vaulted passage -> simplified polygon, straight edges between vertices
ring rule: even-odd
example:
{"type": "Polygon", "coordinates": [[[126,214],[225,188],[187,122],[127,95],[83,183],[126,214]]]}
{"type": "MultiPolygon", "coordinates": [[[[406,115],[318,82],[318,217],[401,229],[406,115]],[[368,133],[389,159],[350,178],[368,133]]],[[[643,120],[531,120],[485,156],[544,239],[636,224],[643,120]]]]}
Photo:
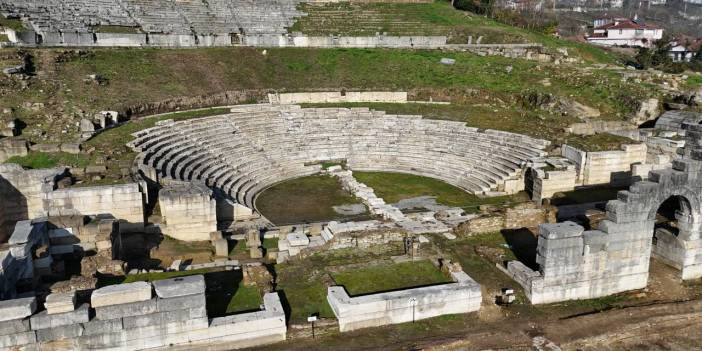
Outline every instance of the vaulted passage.
{"type": "Polygon", "coordinates": [[[684,254],[684,250],[680,238],[681,231],[686,234],[689,229],[689,224],[691,220],[691,208],[689,200],[682,196],[674,195],[663,201],[656,212],[653,237],[652,238],[652,253],[654,257],[678,269],[682,269],[684,254]]]}

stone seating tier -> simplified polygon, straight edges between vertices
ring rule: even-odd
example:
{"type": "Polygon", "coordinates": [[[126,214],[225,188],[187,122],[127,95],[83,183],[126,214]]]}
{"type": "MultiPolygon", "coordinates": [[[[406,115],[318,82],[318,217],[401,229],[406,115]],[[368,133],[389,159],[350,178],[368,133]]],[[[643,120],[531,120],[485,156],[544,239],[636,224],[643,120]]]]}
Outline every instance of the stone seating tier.
{"type": "Polygon", "coordinates": [[[491,130],[483,131],[452,121],[424,119],[420,116],[389,115],[381,111],[373,111],[366,108],[316,108],[304,109],[296,105],[266,105],[238,105],[228,114],[178,122],[166,121],[146,130],[135,133],[135,140],[129,144],[136,151],[142,152],[141,162],[158,170],[160,176],[181,180],[202,180],[209,186],[220,188],[245,205],[253,207],[256,194],[274,184],[287,179],[316,173],[322,168],[316,162],[345,159],[352,169],[403,172],[437,178],[473,193],[486,193],[496,189],[506,180],[518,176],[528,160],[545,155],[544,149],[549,142],[517,134],[491,130]]]}

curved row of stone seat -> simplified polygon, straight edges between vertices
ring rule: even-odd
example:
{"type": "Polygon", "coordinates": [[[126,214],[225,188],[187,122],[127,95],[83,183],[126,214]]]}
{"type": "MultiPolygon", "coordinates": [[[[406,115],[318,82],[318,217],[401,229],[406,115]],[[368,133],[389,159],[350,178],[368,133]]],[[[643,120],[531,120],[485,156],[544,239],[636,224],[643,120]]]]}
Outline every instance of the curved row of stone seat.
{"type": "Polygon", "coordinates": [[[354,169],[413,173],[439,179],[474,193],[483,193],[495,189],[505,180],[518,174],[525,162],[531,158],[543,156],[543,149],[548,142],[516,134],[497,131],[481,131],[459,122],[423,119],[419,116],[397,116],[362,108],[331,108],[303,109],[295,105],[246,105],[234,107],[229,114],[177,122],[160,122],[157,126],[135,133],[135,140],[129,144],[134,150],[142,152],[141,162],[158,170],[161,176],[185,180],[203,180],[210,186],[220,188],[244,205],[252,207],[256,194],[267,187],[286,179],[317,173],[320,165],[309,165],[325,161],[344,159],[354,169]]]}
{"type": "Polygon", "coordinates": [[[91,32],[98,26],[113,25],[140,28],[145,32],[152,33],[185,34],[228,34],[232,33],[249,34],[282,34],[287,32],[286,28],[291,27],[296,18],[305,15],[297,10],[297,6],[302,0],[196,0],[189,1],[168,0],[0,0],[0,11],[26,18],[38,32],[91,32]]]}

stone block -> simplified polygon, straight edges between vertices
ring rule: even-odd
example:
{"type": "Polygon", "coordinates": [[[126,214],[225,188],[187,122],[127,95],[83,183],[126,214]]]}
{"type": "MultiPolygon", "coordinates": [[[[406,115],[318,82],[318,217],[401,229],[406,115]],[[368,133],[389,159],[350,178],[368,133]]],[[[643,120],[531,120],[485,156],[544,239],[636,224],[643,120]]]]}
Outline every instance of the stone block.
{"type": "Polygon", "coordinates": [[[33,344],[37,342],[37,337],[35,331],[29,331],[27,332],[23,332],[11,334],[3,335],[0,336],[0,348],[14,349],[14,347],[24,345],[33,344]]]}
{"type": "Polygon", "coordinates": [[[295,232],[287,235],[286,239],[291,246],[305,246],[309,245],[309,238],[303,233],[299,232],[295,232]]]}
{"type": "Polygon", "coordinates": [[[218,240],[213,240],[212,242],[215,248],[215,255],[219,257],[227,257],[229,254],[228,241],[225,239],[216,239],[218,240]]]}
{"type": "Polygon", "coordinates": [[[562,239],[580,236],[585,229],[581,226],[573,222],[567,221],[562,223],[544,224],[540,225],[540,235],[548,239],[562,239]]]}
{"type": "Polygon", "coordinates": [[[36,309],[37,305],[35,297],[27,297],[29,298],[24,298],[0,301],[0,322],[5,321],[20,319],[27,317],[33,314],[36,309]]]}
{"type": "Polygon", "coordinates": [[[26,319],[19,319],[0,322],[0,335],[6,335],[18,333],[26,332],[30,330],[30,324],[29,319],[25,318],[26,319]]]}
{"type": "Polygon", "coordinates": [[[45,307],[48,314],[54,314],[74,311],[75,309],[76,297],[75,292],[69,292],[67,293],[55,293],[48,295],[44,304],[45,307]]]}
{"type": "Polygon", "coordinates": [[[146,282],[135,282],[124,284],[114,285],[101,288],[94,291],[91,296],[91,304],[93,308],[106,306],[127,304],[135,302],[146,301],[150,300],[152,296],[152,285],[146,282]]]}
{"type": "Polygon", "coordinates": [[[204,293],[200,293],[202,294],[189,295],[170,298],[163,299],[161,298],[157,299],[157,309],[159,312],[163,312],[184,309],[201,308],[206,306],[206,302],[204,293]]]}
{"type": "Polygon", "coordinates": [[[204,276],[200,275],[194,275],[192,276],[187,276],[161,280],[153,282],[154,288],[158,297],[164,299],[189,295],[202,294],[205,292],[205,287],[204,276]]]}
{"type": "Polygon", "coordinates": [[[30,318],[30,323],[33,330],[36,330],[52,328],[79,323],[85,323],[89,321],[89,306],[87,303],[82,305],[74,311],[55,314],[48,314],[47,311],[43,311],[35,315],[30,318]]]}
{"type": "Polygon", "coordinates": [[[46,329],[37,330],[36,333],[37,342],[48,342],[58,340],[80,337],[83,333],[83,329],[82,325],[78,324],[72,324],[63,326],[50,328],[46,329]]]}
{"type": "Polygon", "coordinates": [[[104,306],[95,308],[96,318],[100,320],[106,320],[133,316],[144,315],[156,312],[156,299],[149,300],[115,305],[104,306]]]}
{"type": "Polygon", "coordinates": [[[124,329],[129,329],[160,325],[162,324],[183,321],[191,319],[191,314],[189,309],[180,309],[171,311],[154,313],[146,315],[126,317],[123,320],[124,329]]]}
{"type": "Polygon", "coordinates": [[[250,253],[250,258],[255,259],[259,259],[263,257],[263,252],[261,248],[251,248],[249,249],[250,253]]]}
{"type": "Polygon", "coordinates": [[[123,321],[120,317],[115,319],[103,320],[93,319],[93,320],[83,324],[84,331],[83,334],[87,336],[108,333],[120,332],[123,328],[123,321]]]}

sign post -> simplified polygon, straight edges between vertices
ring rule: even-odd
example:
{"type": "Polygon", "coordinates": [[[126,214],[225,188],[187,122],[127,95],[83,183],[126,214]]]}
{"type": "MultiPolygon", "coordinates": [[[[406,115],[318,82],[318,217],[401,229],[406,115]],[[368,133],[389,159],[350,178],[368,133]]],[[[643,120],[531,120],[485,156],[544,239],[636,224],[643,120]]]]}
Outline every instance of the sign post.
{"type": "Polygon", "coordinates": [[[314,340],[315,336],[314,322],[317,321],[317,316],[315,315],[313,315],[308,317],[307,321],[311,323],[312,331],[312,336],[314,340]]]}
{"type": "Polygon", "coordinates": [[[415,308],[417,304],[417,300],[415,297],[411,297],[408,302],[412,308],[412,321],[414,324],[415,320],[415,308]]]}

